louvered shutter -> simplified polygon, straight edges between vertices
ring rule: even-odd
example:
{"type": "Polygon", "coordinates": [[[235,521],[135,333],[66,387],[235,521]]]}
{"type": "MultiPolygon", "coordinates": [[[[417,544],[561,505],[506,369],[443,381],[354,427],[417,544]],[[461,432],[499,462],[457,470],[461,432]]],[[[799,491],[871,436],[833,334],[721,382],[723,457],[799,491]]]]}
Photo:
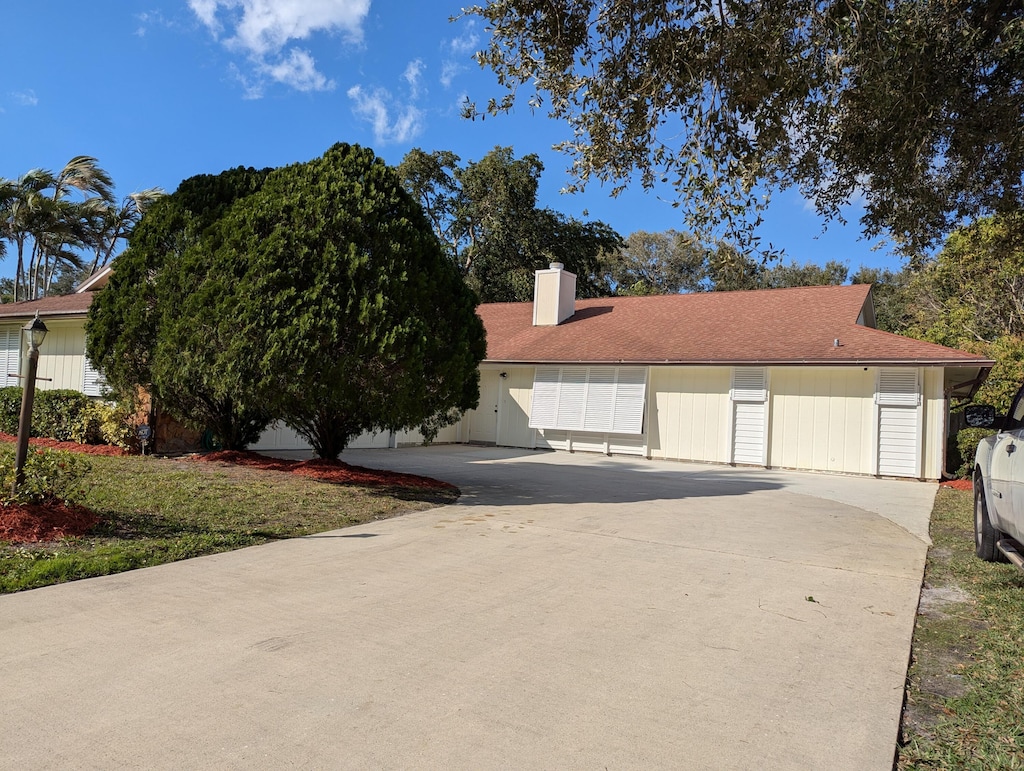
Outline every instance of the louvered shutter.
{"type": "Polygon", "coordinates": [[[646,367],[600,367],[568,366],[564,367],[538,367],[535,376],[529,426],[533,428],[576,432],[642,434],[646,387],[646,367]]]}
{"type": "Polygon", "coordinates": [[[767,396],[766,379],[766,369],[762,367],[738,367],[733,369],[731,400],[739,402],[764,402],[767,396]]]}
{"type": "Polygon", "coordinates": [[[557,422],[557,410],[560,385],[560,367],[537,367],[535,374],[529,428],[553,428],[557,422]]]}
{"type": "Polygon", "coordinates": [[[82,391],[85,395],[97,397],[102,396],[106,383],[101,373],[92,365],[87,356],[83,356],[83,378],[82,391]]]}
{"type": "Polygon", "coordinates": [[[0,330],[0,383],[3,387],[20,385],[19,375],[20,356],[21,328],[14,329],[0,330]]]}
{"type": "Polygon", "coordinates": [[[614,433],[631,434],[641,434],[643,430],[643,422],[646,391],[646,383],[647,369],[643,367],[619,368],[616,388],[614,418],[613,423],[609,430],[614,433]]]}
{"type": "Polygon", "coordinates": [[[616,367],[591,367],[588,371],[585,407],[585,418],[582,426],[583,430],[595,432],[606,432],[611,430],[614,415],[616,395],[616,367]]]}
{"type": "Polygon", "coordinates": [[[915,407],[920,404],[920,395],[918,383],[918,370],[913,368],[889,368],[879,370],[878,391],[876,397],[877,404],[885,406],[910,406],[915,407]]]}
{"type": "Polygon", "coordinates": [[[581,367],[567,367],[562,369],[558,403],[557,425],[553,427],[569,430],[581,430],[583,426],[587,377],[587,368],[581,367]]]}

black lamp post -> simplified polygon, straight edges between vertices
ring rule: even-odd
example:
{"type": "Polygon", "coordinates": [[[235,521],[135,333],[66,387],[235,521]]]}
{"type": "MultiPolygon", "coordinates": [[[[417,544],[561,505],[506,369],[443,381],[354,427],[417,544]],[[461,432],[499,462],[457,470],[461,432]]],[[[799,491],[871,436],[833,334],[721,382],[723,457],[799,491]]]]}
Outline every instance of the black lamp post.
{"type": "Polygon", "coordinates": [[[37,312],[34,319],[23,327],[23,331],[28,333],[29,343],[27,371],[25,375],[17,441],[15,465],[15,476],[12,492],[16,492],[24,477],[24,466],[27,455],[28,443],[31,431],[31,416],[33,404],[40,347],[48,330],[37,312]]]}

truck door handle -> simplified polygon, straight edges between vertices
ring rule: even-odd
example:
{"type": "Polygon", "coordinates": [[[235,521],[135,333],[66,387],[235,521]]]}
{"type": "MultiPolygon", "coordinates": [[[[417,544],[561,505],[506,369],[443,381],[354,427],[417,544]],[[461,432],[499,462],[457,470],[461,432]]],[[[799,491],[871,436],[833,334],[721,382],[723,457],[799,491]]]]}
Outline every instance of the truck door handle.
{"type": "Polygon", "coordinates": [[[1006,446],[1006,450],[1008,455],[1012,455],[1015,451],[1016,449],[1016,445],[1011,443],[1006,446]]]}

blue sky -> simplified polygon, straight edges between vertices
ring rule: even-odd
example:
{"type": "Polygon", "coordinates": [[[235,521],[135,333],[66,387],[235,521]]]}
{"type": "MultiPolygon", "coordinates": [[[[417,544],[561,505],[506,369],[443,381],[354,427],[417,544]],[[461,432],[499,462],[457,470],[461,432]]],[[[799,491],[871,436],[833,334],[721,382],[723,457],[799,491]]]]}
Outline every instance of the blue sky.
{"type": "MultiPolygon", "coordinates": [[[[34,1],[5,7],[0,63],[0,176],[14,178],[35,167],[57,169],[76,154],[93,155],[114,178],[119,196],[156,185],[172,192],[183,178],[239,166],[275,166],[314,158],[338,141],[367,145],[395,165],[411,147],[454,150],[464,161],[479,159],[496,145],[513,146],[517,157],[536,152],[546,164],[540,190],[541,204],[580,218],[604,220],[624,236],[636,230],[683,229],[679,211],[671,206],[672,190],[644,192],[637,183],[617,198],[596,184],[571,197],[558,192],[568,181],[569,158],[550,149],[552,144],[568,137],[568,127],[520,106],[514,114],[470,122],[460,117],[459,104],[466,96],[480,103],[500,94],[494,76],[476,66],[471,53],[485,44],[486,32],[478,18],[448,22],[461,6],[441,0],[163,0],[139,3],[34,1]]],[[[821,236],[821,222],[794,190],[777,193],[759,234],[797,262],[839,260],[858,266],[898,267],[888,249],[873,251],[869,242],[858,240],[857,209],[850,209],[850,226],[833,225],[821,236]]],[[[9,257],[0,274],[13,274],[9,257]]]]}

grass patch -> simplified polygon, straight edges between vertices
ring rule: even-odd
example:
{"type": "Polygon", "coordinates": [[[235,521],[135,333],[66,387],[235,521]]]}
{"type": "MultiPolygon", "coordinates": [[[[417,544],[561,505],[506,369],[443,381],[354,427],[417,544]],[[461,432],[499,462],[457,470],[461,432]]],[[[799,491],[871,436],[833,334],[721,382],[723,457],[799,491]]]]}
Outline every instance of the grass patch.
{"type": "Polygon", "coordinates": [[[929,552],[921,605],[914,632],[912,660],[908,676],[901,745],[898,752],[897,769],[1024,769],[1024,574],[1011,565],[986,563],[974,557],[972,493],[940,488],[931,521],[933,545],[929,552]]]}
{"type": "Polygon", "coordinates": [[[100,516],[102,522],[85,537],[38,544],[13,544],[0,541],[0,594],[83,578],[97,576],[265,543],[269,541],[313,534],[386,518],[453,502],[458,492],[448,489],[404,487],[361,487],[327,483],[284,472],[186,460],[145,457],[96,457],[90,457],[92,469],[85,478],[86,493],[80,502],[100,516]]]}

